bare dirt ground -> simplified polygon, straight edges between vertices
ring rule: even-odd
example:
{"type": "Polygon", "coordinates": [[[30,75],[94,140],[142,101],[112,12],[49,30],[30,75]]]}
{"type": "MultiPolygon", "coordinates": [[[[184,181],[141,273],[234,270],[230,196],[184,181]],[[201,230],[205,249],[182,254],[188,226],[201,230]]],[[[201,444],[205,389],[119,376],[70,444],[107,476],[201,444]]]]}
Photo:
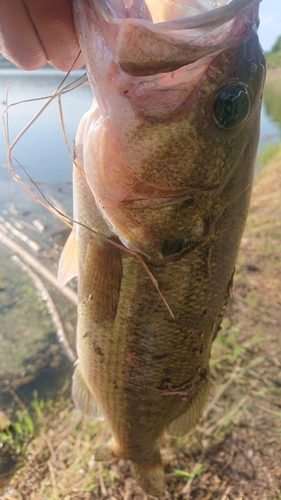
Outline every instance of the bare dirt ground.
{"type": "MultiPolygon", "coordinates": [[[[166,439],[162,446],[167,479],[163,499],[194,500],[218,499],[223,500],[281,500],[281,255],[281,155],[266,167],[254,188],[251,207],[238,261],[232,297],[222,329],[215,342],[212,354],[213,393],[201,424],[192,435],[179,439],[166,439]]],[[[57,403],[50,405],[37,402],[32,415],[37,431],[30,430],[32,436],[20,449],[16,442],[2,443],[2,449],[8,446],[20,455],[21,466],[11,478],[2,481],[2,498],[6,500],[122,500],[146,500],[145,496],[130,475],[129,467],[126,463],[99,465],[94,462],[94,450],[107,438],[104,426],[80,420],[73,412],[70,400],[62,393],[57,403]]],[[[22,422],[23,433],[26,423],[22,422]]]]}

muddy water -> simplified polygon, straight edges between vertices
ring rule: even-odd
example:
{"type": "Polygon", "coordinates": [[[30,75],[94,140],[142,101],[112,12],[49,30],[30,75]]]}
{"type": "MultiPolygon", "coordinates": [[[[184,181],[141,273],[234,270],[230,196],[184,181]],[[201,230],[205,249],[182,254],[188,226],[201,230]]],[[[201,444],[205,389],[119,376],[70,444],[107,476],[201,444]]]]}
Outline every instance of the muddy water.
{"type": "MultiPolygon", "coordinates": [[[[14,401],[12,395],[14,390],[27,407],[35,388],[42,397],[55,398],[60,388],[69,380],[70,385],[72,366],[58,340],[52,316],[49,312],[50,307],[28,274],[12,259],[13,251],[1,243],[1,234],[18,244],[55,276],[60,253],[69,231],[66,226],[32,199],[7,171],[6,152],[4,134],[0,133],[0,347],[0,407],[8,412],[14,401]]],[[[24,166],[48,199],[62,211],[72,216],[72,167],[70,158],[63,140],[57,104],[53,102],[13,149],[13,156],[24,166]]],[[[11,80],[8,97],[9,103],[52,94],[61,81],[62,74],[54,70],[44,70],[34,73],[25,73],[18,70],[1,70],[0,75],[0,106],[3,113],[6,98],[7,82],[11,80]]],[[[68,140],[71,148],[80,118],[89,107],[92,100],[92,95],[89,87],[84,87],[63,96],[63,109],[68,140]]],[[[41,277],[42,283],[48,290],[53,300],[71,346],[75,351],[75,336],[76,308],[69,300],[62,296],[61,292],[41,277]]],[[[41,106],[41,100],[11,107],[9,114],[9,132],[11,143],[41,106]]],[[[15,171],[36,194],[36,189],[14,160],[15,171]]],[[[74,72],[73,80],[84,73],[74,72]]],[[[71,285],[75,290],[75,282],[71,285]]]]}

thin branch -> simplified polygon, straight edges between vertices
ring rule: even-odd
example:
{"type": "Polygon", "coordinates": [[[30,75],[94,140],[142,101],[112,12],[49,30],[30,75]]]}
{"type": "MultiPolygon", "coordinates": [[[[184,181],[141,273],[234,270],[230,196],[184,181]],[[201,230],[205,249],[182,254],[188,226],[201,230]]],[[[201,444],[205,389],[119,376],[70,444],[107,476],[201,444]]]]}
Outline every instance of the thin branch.
{"type": "Polygon", "coordinates": [[[60,121],[64,140],[65,143],[70,157],[73,163],[83,177],[85,177],[85,174],[81,167],[77,163],[71,150],[69,144],[67,137],[65,125],[63,115],[62,104],[61,95],[58,95],[58,104],[60,121]]]}

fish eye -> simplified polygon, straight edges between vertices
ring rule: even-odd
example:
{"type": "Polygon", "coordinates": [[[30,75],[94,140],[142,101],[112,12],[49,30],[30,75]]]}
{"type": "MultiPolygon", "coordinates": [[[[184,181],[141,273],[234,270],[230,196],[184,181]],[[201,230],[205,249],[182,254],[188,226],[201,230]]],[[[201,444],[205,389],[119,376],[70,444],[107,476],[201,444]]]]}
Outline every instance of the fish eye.
{"type": "Polygon", "coordinates": [[[219,92],[215,99],[213,109],[214,118],[219,128],[224,129],[232,129],[240,125],[245,122],[249,115],[251,107],[250,98],[246,88],[241,85],[232,85],[226,87],[219,92]]]}

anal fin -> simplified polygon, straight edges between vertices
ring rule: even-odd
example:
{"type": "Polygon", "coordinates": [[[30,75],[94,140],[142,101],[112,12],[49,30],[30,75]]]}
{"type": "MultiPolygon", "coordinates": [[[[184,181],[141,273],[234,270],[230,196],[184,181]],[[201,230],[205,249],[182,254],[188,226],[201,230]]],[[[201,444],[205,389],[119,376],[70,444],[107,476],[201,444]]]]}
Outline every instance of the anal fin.
{"type": "Polygon", "coordinates": [[[177,437],[185,435],[192,431],[196,426],[202,417],[206,402],[209,392],[209,383],[207,380],[199,389],[191,405],[186,412],[179,417],[174,420],[167,426],[166,431],[169,435],[177,437]]]}
{"type": "Polygon", "coordinates": [[[95,461],[101,462],[106,461],[110,461],[116,458],[117,458],[116,454],[114,451],[113,441],[111,439],[109,442],[102,445],[98,448],[95,454],[95,461]]]}
{"type": "Polygon", "coordinates": [[[87,386],[84,380],[80,370],[78,364],[75,369],[73,376],[72,389],[72,396],[75,406],[80,410],[83,415],[88,416],[95,420],[100,421],[104,420],[102,413],[93,396],[87,386]]]}

